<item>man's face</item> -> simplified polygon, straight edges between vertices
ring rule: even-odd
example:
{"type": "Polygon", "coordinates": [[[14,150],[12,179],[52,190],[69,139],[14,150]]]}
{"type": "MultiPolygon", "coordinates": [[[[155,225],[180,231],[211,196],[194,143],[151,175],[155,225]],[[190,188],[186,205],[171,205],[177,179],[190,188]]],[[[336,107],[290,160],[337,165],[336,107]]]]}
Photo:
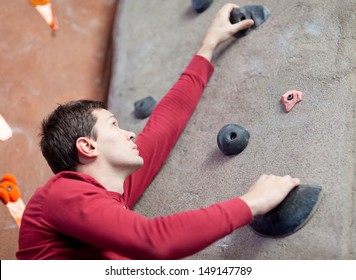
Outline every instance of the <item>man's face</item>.
{"type": "Polygon", "coordinates": [[[127,170],[131,172],[135,171],[143,165],[143,159],[139,156],[139,152],[136,145],[133,140],[136,136],[134,133],[121,129],[115,116],[105,109],[93,110],[93,115],[98,119],[94,127],[97,135],[96,146],[99,152],[99,157],[112,167],[116,168],[116,167],[127,170]]]}

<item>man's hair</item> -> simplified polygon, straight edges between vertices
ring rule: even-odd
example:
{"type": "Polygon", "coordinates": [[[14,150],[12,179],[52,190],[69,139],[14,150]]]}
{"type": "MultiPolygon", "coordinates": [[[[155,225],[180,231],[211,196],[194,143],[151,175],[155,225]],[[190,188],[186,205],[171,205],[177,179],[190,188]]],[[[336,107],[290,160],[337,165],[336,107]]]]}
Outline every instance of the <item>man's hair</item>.
{"type": "Polygon", "coordinates": [[[100,101],[82,100],[78,100],[59,105],[54,112],[42,121],[40,136],[41,137],[40,146],[43,154],[53,172],[56,174],[62,171],[76,171],[76,168],[79,163],[79,159],[76,148],[76,142],[79,137],[88,137],[96,140],[97,138],[96,132],[93,128],[97,120],[97,118],[91,113],[96,109],[104,109],[104,103],[100,101]]]}

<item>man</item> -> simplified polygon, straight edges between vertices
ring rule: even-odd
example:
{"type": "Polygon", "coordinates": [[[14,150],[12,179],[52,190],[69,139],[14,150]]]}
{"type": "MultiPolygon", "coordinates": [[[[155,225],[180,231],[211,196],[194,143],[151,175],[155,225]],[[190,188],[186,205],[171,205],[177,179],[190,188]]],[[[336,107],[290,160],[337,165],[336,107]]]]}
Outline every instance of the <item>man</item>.
{"type": "Polygon", "coordinates": [[[198,103],[200,97],[214,69],[210,61],[217,46],[230,38],[238,31],[253,26],[253,20],[246,20],[233,25],[229,22],[229,16],[235,4],[227,4],[220,9],[211,24],[203,40],[200,48],[176,83],[155,108],[146,125],[135,141],[136,134],[122,129],[117,119],[98,102],[82,100],[60,105],[42,124],[41,149],[55,175],[43,186],[38,189],[28,203],[24,213],[20,230],[18,259],[174,259],[186,257],[199,251],[238,228],[251,223],[254,215],[266,213],[280,203],[293,188],[299,184],[298,179],[287,176],[262,175],[245,195],[215,204],[206,208],[182,212],[165,217],[149,219],[134,212],[130,209],[160,169],[179,137],[198,103]]]}

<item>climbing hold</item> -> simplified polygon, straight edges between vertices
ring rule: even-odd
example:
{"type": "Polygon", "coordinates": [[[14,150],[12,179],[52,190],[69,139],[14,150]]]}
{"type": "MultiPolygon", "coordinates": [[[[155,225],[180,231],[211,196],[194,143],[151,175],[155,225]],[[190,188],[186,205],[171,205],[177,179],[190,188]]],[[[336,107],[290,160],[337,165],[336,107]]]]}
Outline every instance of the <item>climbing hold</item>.
{"type": "Polygon", "coordinates": [[[5,174],[2,178],[0,182],[0,197],[6,205],[9,201],[14,202],[19,199],[21,195],[20,190],[17,185],[17,181],[16,177],[12,174],[8,173],[10,174],[5,174]]]}
{"type": "Polygon", "coordinates": [[[228,124],[223,126],[218,133],[217,138],[217,143],[220,150],[226,155],[236,155],[240,153],[245,149],[248,144],[249,139],[250,135],[248,131],[242,126],[235,124],[228,124]]]}
{"type": "Polygon", "coordinates": [[[201,13],[205,11],[211,4],[213,0],[192,0],[192,5],[194,9],[197,13],[201,13]]]}
{"type": "Polygon", "coordinates": [[[288,91],[284,94],[281,96],[281,100],[283,103],[285,107],[286,112],[288,112],[294,107],[296,103],[302,100],[303,94],[304,93],[295,90],[291,90],[289,91],[288,91]]]}
{"type": "Polygon", "coordinates": [[[283,201],[276,207],[269,212],[263,215],[254,216],[254,220],[250,226],[257,234],[267,237],[284,237],[293,234],[304,226],[310,219],[314,213],[320,200],[320,196],[322,189],[319,185],[303,185],[301,184],[293,189],[283,201]]]}
{"type": "Polygon", "coordinates": [[[242,37],[248,34],[251,30],[252,29],[256,28],[264,22],[266,21],[270,14],[270,12],[268,8],[262,5],[247,5],[249,6],[245,6],[233,9],[230,15],[230,22],[233,24],[237,23],[246,19],[250,19],[254,20],[254,25],[251,27],[240,31],[235,34],[234,36],[238,38],[242,37]]]}
{"type": "Polygon", "coordinates": [[[17,181],[16,177],[12,174],[9,173],[4,175],[0,181],[0,198],[4,203],[7,207],[10,213],[14,219],[17,225],[20,227],[22,216],[25,208],[25,204],[21,198],[21,193],[19,188],[17,185],[17,181]]]}
{"type": "Polygon", "coordinates": [[[134,105],[135,109],[134,112],[135,116],[139,119],[143,119],[149,116],[152,112],[156,104],[156,102],[154,98],[150,96],[149,96],[135,102],[134,105]]]}

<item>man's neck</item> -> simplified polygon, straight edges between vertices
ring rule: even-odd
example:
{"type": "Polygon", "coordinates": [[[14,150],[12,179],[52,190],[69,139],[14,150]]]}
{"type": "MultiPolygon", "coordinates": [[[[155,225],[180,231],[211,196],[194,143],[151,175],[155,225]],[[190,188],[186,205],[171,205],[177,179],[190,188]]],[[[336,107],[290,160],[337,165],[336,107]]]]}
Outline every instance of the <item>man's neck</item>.
{"type": "Polygon", "coordinates": [[[80,165],[77,169],[78,172],[90,175],[92,177],[96,180],[108,190],[122,194],[123,194],[124,190],[124,183],[125,179],[130,175],[123,172],[118,172],[117,170],[113,170],[109,168],[107,168],[103,170],[95,167],[96,166],[80,165]]]}
{"type": "Polygon", "coordinates": [[[124,182],[126,178],[121,178],[123,177],[117,176],[116,178],[112,176],[102,176],[98,175],[94,177],[95,176],[91,175],[92,176],[109,191],[117,192],[121,194],[125,193],[124,192],[124,182]]]}

